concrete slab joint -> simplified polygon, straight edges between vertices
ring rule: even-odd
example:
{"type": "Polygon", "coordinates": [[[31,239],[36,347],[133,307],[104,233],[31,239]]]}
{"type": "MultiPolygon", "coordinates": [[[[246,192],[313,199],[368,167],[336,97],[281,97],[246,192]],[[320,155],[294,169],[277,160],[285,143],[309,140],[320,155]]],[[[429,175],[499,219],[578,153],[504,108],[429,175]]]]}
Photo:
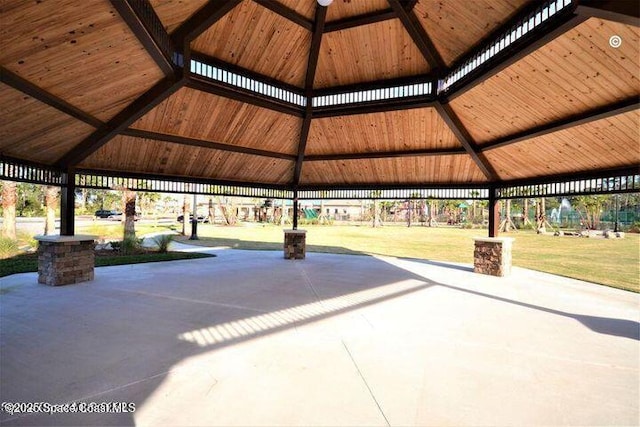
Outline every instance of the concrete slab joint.
{"type": "Polygon", "coordinates": [[[38,250],[38,283],[57,286],[94,280],[95,253],[94,248],[95,236],[84,235],[66,236],[52,236],[34,236],[39,243],[38,250]]]}
{"type": "Polygon", "coordinates": [[[474,238],[475,245],[474,252],[474,272],[484,274],[501,277],[510,275],[512,263],[512,248],[513,238],[479,238],[474,238]]]}
{"type": "Polygon", "coordinates": [[[284,259],[305,259],[306,249],[306,230],[284,230],[284,259]]]}

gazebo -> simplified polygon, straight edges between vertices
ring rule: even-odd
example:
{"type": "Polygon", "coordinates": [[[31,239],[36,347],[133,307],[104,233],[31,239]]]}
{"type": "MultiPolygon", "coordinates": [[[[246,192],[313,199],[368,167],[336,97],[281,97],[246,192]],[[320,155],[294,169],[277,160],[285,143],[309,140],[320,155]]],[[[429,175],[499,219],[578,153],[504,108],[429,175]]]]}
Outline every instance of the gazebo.
{"type": "Polygon", "coordinates": [[[353,256],[319,253],[303,262],[286,262],[278,252],[217,251],[218,258],[107,267],[93,277],[93,238],[74,233],[75,188],[111,189],[238,196],[298,201],[312,199],[487,199],[490,213],[488,236],[475,242],[476,270],[500,276],[508,269],[509,243],[497,237],[500,200],[640,191],[640,11],[636,0],[4,0],[0,6],[0,179],[58,186],[62,188],[60,236],[47,236],[41,241],[40,254],[69,256],[58,275],[41,265],[38,280],[71,283],[93,279],[92,283],[52,288],[35,283],[33,272],[3,277],[0,286],[2,406],[0,416],[3,425],[626,425],[638,420],[638,295],[517,267],[510,278],[476,274],[468,265],[378,256],[353,256]]]}
{"type": "Polygon", "coordinates": [[[66,1],[5,2],[2,7],[0,177],[63,187],[61,236],[74,236],[73,195],[76,187],[112,188],[116,185],[138,190],[240,195],[293,199],[295,206],[299,198],[411,198],[415,194],[435,198],[489,199],[489,237],[497,236],[498,200],[506,198],[636,191],[640,188],[639,107],[640,80],[638,6],[634,1],[564,0],[391,1],[233,0],[227,1],[97,0],[82,4],[66,1]]]}

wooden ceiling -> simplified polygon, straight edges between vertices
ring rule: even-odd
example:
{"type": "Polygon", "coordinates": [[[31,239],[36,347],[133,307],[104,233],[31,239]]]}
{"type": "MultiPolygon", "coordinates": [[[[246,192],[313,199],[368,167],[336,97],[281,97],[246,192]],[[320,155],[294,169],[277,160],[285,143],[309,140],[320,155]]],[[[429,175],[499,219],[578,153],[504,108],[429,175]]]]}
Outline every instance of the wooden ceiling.
{"type": "Polygon", "coordinates": [[[0,37],[0,156],[52,166],[148,176],[160,175],[211,182],[278,186],[291,189],[371,186],[472,185],[564,177],[640,167],[640,14],[636,2],[589,0],[474,0],[335,0],[326,9],[313,0],[92,0],[0,1],[0,37]],[[497,41],[500,52],[484,52],[497,41]],[[526,31],[519,24],[532,22],[526,31]],[[192,67],[190,57],[200,62],[192,67]]]}

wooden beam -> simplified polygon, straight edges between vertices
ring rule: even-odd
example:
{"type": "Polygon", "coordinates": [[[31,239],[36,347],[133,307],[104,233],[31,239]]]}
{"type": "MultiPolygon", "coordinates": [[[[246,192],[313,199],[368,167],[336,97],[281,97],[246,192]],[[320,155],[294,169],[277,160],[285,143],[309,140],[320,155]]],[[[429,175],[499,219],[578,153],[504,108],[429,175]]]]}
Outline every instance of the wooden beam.
{"type": "Polygon", "coordinates": [[[96,118],[72,105],[64,100],[53,95],[10,71],[4,67],[0,67],[0,80],[4,83],[23,93],[64,113],[72,117],[82,121],[96,128],[102,126],[104,123],[96,118]]]}
{"type": "Polygon", "coordinates": [[[415,15],[413,10],[407,12],[399,0],[388,0],[389,4],[396,15],[400,20],[406,30],[409,34],[424,58],[430,66],[433,74],[437,75],[445,71],[447,68],[445,63],[437,49],[415,15]]]}
{"type": "Polygon", "coordinates": [[[333,21],[326,23],[324,31],[326,33],[343,30],[384,21],[394,19],[397,17],[395,13],[392,9],[386,9],[382,11],[377,11],[333,21]]]}
{"type": "MultiPolygon", "coordinates": [[[[349,17],[333,21],[330,21],[325,24],[324,33],[342,30],[364,25],[380,22],[397,18],[396,13],[391,8],[349,17]]],[[[409,12],[413,10],[418,0],[410,0],[408,1],[402,1],[402,5],[405,11],[409,12]]]]}
{"type": "Polygon", "coordinates": [[[479,147],[478,151],[482,152],[502,147],[529,139],[539,137],[551,133],[578,126],[635,110],[640,108],[640,101],[637,96],[609,105],[584,112],[530,129],[511,135],[491,141],[479,147]]]}
{"type": "MultiPolygon", "coordinates": [[[[249,188],[269,189],[280,190],[291,190],[290,185],[276,184],[267,184],[258,182],[246,181],[237,181],[210,179],[190,176],[153,174],[149,173],[133,172],[109,169],[77,169],[75,173],[80,174],[109,176],[123,178],[143,179],[152,180],[190,183],[240,187],[249,188]]],[[[174,192],[169,190],[162,190],[162,192],[174,192]]]]}
{"type": "Polygon", "coordinates": [[[333,154],[315,155],[309,155],[305,156],[305,162],[320,161],[329,161],[352,160],[386,158],[411,157],[441,156],[444,155],[458,155],[465,154],[467,150],[461,149],[434,149],[412,150],[378,152],[356,153],[333,154]]]}
{"type": "Polygon", "coordinates": [[[640,26],[640,4],[635,0],[582,0],[578,6],[577,13],[589,17],[595,17],[628,25],[636,26],[640,26]]]}
{"type": "Polygon", "coordinates": [[[312,105],[313,97],[313,88],[317,65],[325,22],[326,17],[327,7],[318,5],[316,7],[314,26],[305,79],[305,93],[307,101],[300,134],[300,138],[298,146],[298,152],[294,170],[293,183],[294,188],[299,184],[306,146],[312,118],[313,109],[312,105]]]}
{"type": "Polygon", "coordinates": [[[229,85],[210,80],[200,79],[193,75],[186,83],[187,87],[216,95],[264,108],[299,117],[304,117],[304,110],[300,107],[266,96],[229,85]]]}
{"type": "Polygon", "coordinates": [[[159,82],[116,115],[107,123],[99,128],[58,160],[55,164],[58,167],[66,168],[75,166],[81,162],[105,144],[121,131],[125,129],[184,85],[184,79],[171,76],[164,79],[159,82]]]}
{"type": "Polygon", "coordinates": [[[594,169],[586,171],[549,175],[541,177],[525,178],[521,178],[510,180],[504,180],[499,183],[500,188],[501,187],[537,185],[550,184],[556,182],[575,181],[602,178],[608,178],[618,176],[631,176],[640,174],[640,165],[639,163],[625,167],[617,168],[594,169]]]}
{"type": "Polygon", "coordinates": [[[171,40],[162,23],[156,14],[154,8],[149,4],[148,0],[110,0],[113,7],[115,8],[137,38],[165,75],[172,75],[174,72],[174,66],[171,58],[174,51],[171,40]]]}
{"type": "Polygon", "coordinates": [[[313,22],[305,17],[294,10],[284,5],[279,2],[271,0],[253,0],[253,1],[298,25],[310,31],[314,30],[313,29],[313,22]]]}
{"type": "Polygon", "coordinates": [[[171,135],[131,128],[121,132],[121,135],[160,141],[195,147],[205,148],[238,153],[266,157],[295,161],[297,156],[288,154],[263,150],[240,146],[221,143],[175,135],[171,135]]]}
{"type": "Polygon", "coordinates": [[[448,105],[437,102],[435,103],[435,107],[438,112],[470,156],[488,180],[492,182],[499,180],[498,175],[486,157],[482,154],[478,153],[478,149],[472,138],[450,106],[448,105]]]}
{"type": "MultiPolygon", "coordinates": [[[[486,80],[542,47],[586,20],[586,16],[574,14],[572,9],[568,8],[559,12],[556,16],[537,27],[516,41],[457,82],[452,85],[445,91],[440,94],[441,98],[450,101],[465,93],[486,80]]],[[[463,64],[483,52],[487,45],[485,44],[465,56],[450,70],[455,71],[459,65],[463,64]]],[[[519,15],[504,25],[501,29],[513,27],[525,17],[519,15]]]]}
{"type": "Polygon", "coordinates": [[[176,47],[180,49],[186,44],[196,38],[235,7],[243,0],[221,0],[215,1],[211,0],[193,14],[190,18],[185,21],[172,33],[171,37],[176,47]]]}
{"type": "Polygon", "coordinates": [[[422,74],[420,75],[409,76],[403,77],[377,80],[366,82],[356,83],[345,85],[314,89],[314,96],[333,95],[354,92],[387,88],[401,86],[423,83],[432,83],[435,87],[437,84],[436,77],[430,74],[422,74]]]}
{"type": "Polygon", "coordinates": [[[410,98],[402,98],[349,104],[324,107],[315,107],[312,112],[313,118],[317,118],[341,116],[382,112],[386,112],[419,108],[428,108],[433,107],[437,102],[431,97],[414,97],[410,98]]]}

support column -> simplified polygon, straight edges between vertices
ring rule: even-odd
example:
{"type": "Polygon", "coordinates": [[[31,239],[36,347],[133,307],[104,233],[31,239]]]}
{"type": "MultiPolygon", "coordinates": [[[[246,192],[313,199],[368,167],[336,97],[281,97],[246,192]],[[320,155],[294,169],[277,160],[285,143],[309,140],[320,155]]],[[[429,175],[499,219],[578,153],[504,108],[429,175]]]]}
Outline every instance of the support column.
{"type": "Polygon", "coordinates": [[[284,259],[305,259],[306,251],[306,230],[284,230],[284,259]]]}
{"type": "Polygon", "coordinates": [[[69,236],[38,236],[34,237],[39,241],[38,252],[38,282],[44,284],[55,286],[77,283],[94,280],[94,271],[95,259],[94,244],[95,236],[85,236],[81,235],[69,236]]]}
{"type": "Polygon", "coordinates": [[[298,228],[298,194],[297,190],[294,190],[293,207],[293,230],[297,230],[298,228]]]}
{"type": "Polygon", "coordinates": [[[490,186],[489,191],[489,203],[488,207],[489,211],[489,222],[488,231],[489,237],[498,237],[499,228],[500,220],[500,204],[496,197],[496,189],[494,186],[490,186]]]}
{"type": "Polygon", "coordinates": [[[66,173],[63,174],[63,185],[61,188],[61,209],[60,232],[60,236],[73,236],[75,232],[75,169],[69,168],[66,173]]]}
{"type": "Polygon", "coordinates": [[[474,261],[474,272],[484,274],[495,276],[507,276],[511,273],[512,257],[512,246],[513,238],[490,238],[475,238],[474,261]]]}

